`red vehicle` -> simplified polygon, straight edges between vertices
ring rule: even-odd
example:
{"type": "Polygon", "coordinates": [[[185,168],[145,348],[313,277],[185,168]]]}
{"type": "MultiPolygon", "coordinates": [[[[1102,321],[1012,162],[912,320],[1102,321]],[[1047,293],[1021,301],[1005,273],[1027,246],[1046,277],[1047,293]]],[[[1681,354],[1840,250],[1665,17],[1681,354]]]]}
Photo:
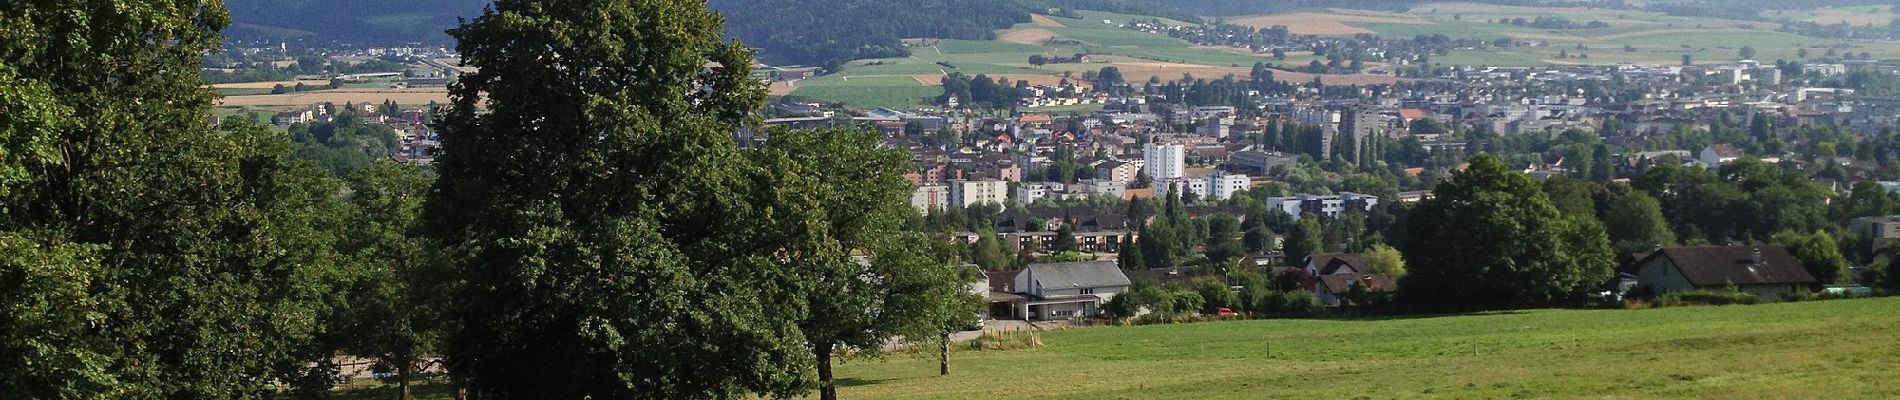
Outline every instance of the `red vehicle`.
{"type": "Polygon", "coordinates": [[[1221,307],[1216,309],[1216,315],[1223,317],[1230,316],[1234,316],[1238,315],[1236,312],[1229,308],[1221,307]]]}

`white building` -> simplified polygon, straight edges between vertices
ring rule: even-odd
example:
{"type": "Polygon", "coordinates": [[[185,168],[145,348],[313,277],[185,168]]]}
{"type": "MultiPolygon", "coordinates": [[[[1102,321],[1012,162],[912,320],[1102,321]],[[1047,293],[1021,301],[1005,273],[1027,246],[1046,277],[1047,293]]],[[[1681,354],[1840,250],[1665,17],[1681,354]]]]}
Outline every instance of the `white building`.
{"type": "Polygon", "coordinates": [[[949,202],[949,187],[942,185],[923,185],[914,190],[911,199],[911,205],[915,208],[924,213],[930,213],[935,211],[944,209],[949,202]]]}
{"type": "Polygon", "coordinates": [[[1143,153],[1144,165],[1150,178],[1154,181],[1161,181],[1182,178],[1185,170],[1185,147],[1179,144],[1155,143],[1144,144],[1143,153]]]}
{"type": "Polygon", "coordinates": [[[1209,179],[1203,178],[1198,179],[1182,178],[1177,179],[1161,180],[1154,181],[1154,187],[1155,196],[1160,197],[1168,196],[1173,188],[1180,187],[1188,193],[1191,193],[1200,198],[1205,199],[1209,197],[1209,179]]]}
{"type": "Polygon", "coordinates": [[[1020,204],[1027,205],[1031,204],[1040,199],[1047,198],[1052,194],[1060,194],[1066,189],[1064,184],[1052,182],[1023,182],[1016,187],[1015,192],[1015,200],[1020,204]]]}
{"type": "Polygon", "coordinates": [[[1355,211],[1362,212],[1369,211],[1378,203],[1379,197],[1349,192],[1341,192],[1340,194],[1323,196],[1319,195],[1301,194],[1291,197],[1279,197],[1269,198],[1266,202],[1266,206],[1270,209],[1275,209],[1285,212],[1290,215],[1296,220],[1306,215],[1312,215],[1330,218],[1336,218],[1346,211],[1355,211]]]}
{"type": "Polygon", "coordinates": [[[1251,187],[1251,179],[1246,175],[1232,174],[1222,171],[1207,176],[1208,198],[1216,200],[1226,200],[1232,197],[1235,193],[1244,192],[1251,187]]]}
{"type": "Polygon", "coordinates": [[[1004,205],[1008,197],[1008,187],[1007,182],[998,180],[954,180],[950,182],[950,203],[960,207],[965,208],[982,203],[992,203],[999,206],[1004,205]]]}

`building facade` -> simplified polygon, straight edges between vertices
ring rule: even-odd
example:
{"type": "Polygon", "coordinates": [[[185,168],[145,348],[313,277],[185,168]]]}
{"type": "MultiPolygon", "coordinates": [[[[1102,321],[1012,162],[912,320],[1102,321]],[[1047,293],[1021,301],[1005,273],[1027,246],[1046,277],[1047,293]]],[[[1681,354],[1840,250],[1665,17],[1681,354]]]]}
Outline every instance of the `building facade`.
{"type": "Polygon", "coordinates": [[[1155,181],[1160,181],[1182,178],[1185,172],[1185,147],[1179,144],[1163,143],[1150,143],[1143,146],[1143,153],[1144,165],[1150,178],[1155,181]]]}

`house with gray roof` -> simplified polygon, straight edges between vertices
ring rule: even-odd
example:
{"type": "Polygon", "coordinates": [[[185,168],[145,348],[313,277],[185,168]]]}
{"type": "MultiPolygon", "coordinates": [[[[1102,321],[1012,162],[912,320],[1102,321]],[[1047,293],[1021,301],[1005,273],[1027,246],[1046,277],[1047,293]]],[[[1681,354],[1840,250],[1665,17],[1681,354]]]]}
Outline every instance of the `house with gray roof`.
{"type": "MultiPolygon", "coordinates": [[[[1098,315],[1101,305],[1126,290],[1131,283],[1129,279],[1118,267],[1114,261],[1086,261],[1079,262],[1032,264],[1014,275],[1013,298],[1008,299],[1012,317],[1035,321],[1084,318],[1098,315]]],[[[993,301],[1002,296],[995,296],[993,301]]]]}

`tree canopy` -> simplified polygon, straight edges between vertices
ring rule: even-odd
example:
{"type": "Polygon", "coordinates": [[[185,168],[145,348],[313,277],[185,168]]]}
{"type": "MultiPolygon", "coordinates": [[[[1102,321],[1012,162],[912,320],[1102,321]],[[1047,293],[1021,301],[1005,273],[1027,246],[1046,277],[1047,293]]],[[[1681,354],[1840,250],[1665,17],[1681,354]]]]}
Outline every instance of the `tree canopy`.
{"type": "Polygon", "coordinates": [[[1495,308],[1546,304],[1570,298],[1583,290],[1607,282],[1612,273],[1612,258],[1606,233],[1594,219],[1562,215],[1531,177],[1509,170],[1501,160],[1488,154],[1472,157],[1469,168],[1437,186],[1432,197],[1420,202],[1400,220],[1405,240],[1399,242],[1409,268],[1401,282],[1402,296],[1415,302],[1458,308],[1495,308]]]}

